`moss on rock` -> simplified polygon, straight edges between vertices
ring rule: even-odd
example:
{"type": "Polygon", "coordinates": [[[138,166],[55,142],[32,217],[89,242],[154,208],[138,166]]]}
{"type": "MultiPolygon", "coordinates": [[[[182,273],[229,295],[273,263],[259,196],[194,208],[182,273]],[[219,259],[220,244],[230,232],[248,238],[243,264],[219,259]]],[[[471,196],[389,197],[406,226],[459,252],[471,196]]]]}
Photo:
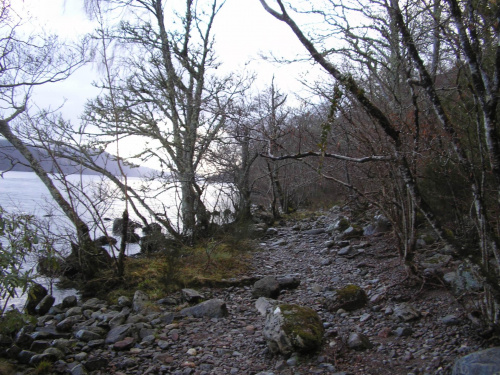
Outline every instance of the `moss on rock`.
{"type": "Polygon", "coordinates": [[[282,304],[278,306],[282,312],[284,320],[283,325],[283,329],[287,336],[291,338],[292,344],[297,351],[308,352],[318,349],[321,345],[324,331],[322,322],[317,313],[311,308],[296,305],[286,304],[282,304]]]}
{"type": "Polygon", "coordinates": [[[365,306],[368,300],[367,296],[364,290],[360,287],[356,285],[350,284],[342,288],[335,290],[335,295],[331,298],[326,300],[325,303],[326,307],[331,311],[335,312],[339,309],[343,309],[347,311],[352,311],[361,308],[365,306]]]}

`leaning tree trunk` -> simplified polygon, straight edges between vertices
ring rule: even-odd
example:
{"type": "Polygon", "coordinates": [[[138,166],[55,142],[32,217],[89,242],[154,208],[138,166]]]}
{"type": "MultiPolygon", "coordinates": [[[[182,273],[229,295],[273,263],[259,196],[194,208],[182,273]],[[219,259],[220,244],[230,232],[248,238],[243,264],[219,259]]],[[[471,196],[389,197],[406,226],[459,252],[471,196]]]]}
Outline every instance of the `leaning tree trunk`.
{"type": "Polygon", "coordinates": [[[52,197],[73,224],[77,232],[78,244],[78,258],[84,277],[88,279],[94,276],[97,269],[95,260],[97,253],[97,248],[90,236],[90,232],[88,226],[81,219],[69,202],[64,198],[39,162],[22,141],[12,132],[8,123],[6,120],[0,120],[0,132],[27,160],[33,170],[47,188],[52,197]]]}

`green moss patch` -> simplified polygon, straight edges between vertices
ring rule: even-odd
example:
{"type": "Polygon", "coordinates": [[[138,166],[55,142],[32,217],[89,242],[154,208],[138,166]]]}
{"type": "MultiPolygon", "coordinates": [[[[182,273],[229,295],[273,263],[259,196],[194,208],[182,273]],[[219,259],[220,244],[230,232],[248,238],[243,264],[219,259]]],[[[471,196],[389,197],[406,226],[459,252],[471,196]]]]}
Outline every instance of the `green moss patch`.
{"type": "Polygon", "coordinates": [[[343,309],[347,311],[352,311],[361,308],[365,306],[368,300],[368,298],[364,290],[356,285],[350,284],[342,288],[335,290],[336,293],[334,297],[325,301],[326,307],[331,311],[335,312],[340,309],[343,309]]]}
{"type": "Polygon", "coordinates": [[[279,306],[284,318],[283,330],[292,340],[293,346],[297,348],[298,351],[308,352],[318,349],[321,345],[324,331],[322,323],[317,313],[310,308],[296,305],[283,304],[279,306]]]}

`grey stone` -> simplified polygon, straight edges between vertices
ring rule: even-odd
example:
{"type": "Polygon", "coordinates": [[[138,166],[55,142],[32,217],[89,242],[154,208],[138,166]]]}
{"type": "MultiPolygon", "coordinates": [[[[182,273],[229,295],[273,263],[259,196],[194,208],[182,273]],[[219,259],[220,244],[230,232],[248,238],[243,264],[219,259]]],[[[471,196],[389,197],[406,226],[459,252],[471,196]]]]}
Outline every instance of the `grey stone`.
{"type": "Polygon", "coordinates": [[[351,284],[341,288],[335,290],[333,295],[326,296],[324,300],[324,304],[330,311],[335,312],[340,309],[343,309],[347,311],[353,311],[361,308],[365,306],[368,300],[366,293],[363,289],[356,285],[351,284]]]}
{"type": "Polygon", "coordinates": [[[82,353],[78,353],[74,355],[75,362],[76,361],[81,362],[85,360],[88,356],[89,355],[85,352],[80,352],[82,353]]]}
{"type": "Polygon", "coordinates": [[[106,304],[105,302],[100,300],[97,298],[91,298],[83,303],[82,305],[82,309],[85,310],[90,310],[95,311],[100,309],[101,308],[106,306],[106,304]]]}
{"type": "Polygon", "coordinates": [[[70,374],[73,375],[83,375],[87,374],[87,372],[84,367],[80,362],[70,369],[70,374]]]}
{"type": "Polygon", "coordinates": [[[25,308],[26,312],[31,315],[35,315],[36,311],[35,309],[37,306],[48,293],[47,289],[40,284],[34,283],[29,289],[27,296],[27,300],[25,308]]]}
{"type": "Polygon", "coordinates": [[[120,296],[117,301],[118,305],[118,306],[123,307],[130,307],[132,306],[132,302],[129,297],[124,296],[120,296]]]}
{"type": "Polygon", "coordinates": [[[204,299],[205,297],[199,292],[193,289],[186,288],[181,290],[182,296],[185,301],[189,303],[197,303],[204,299]]]}
{"type": "Polygon", "coordinates": [[[45,315],[50,309],[54,303],[55,302],[55,298],[51,295],[46,295],[39,303],[35,308],[35,312],[39,315],[45,315]]]}
{"type": "Polygon", "coordinates": [[[482,283],[478,277],[473,265],[469,262],[465,262],[458,267],[456,272],[451,272],[444,275],[444,280],[450,284],[455,294],[461,294],[465,292],[478,292],[482,290],[482,283]]]}
{"type": "Polygon", "coordinates": [[[29,364],[32,358],[32,357],[36,355],[36,353],[31,351],[26,350],[22,350],[18,355],[18,361],[22,364],[29,364]]]}
{"type": "Polygon", "coordinates": [[[252,295],[255,298],[263,297],[272,298],[276,298],[279,296],[280,288],[279,282],[277,280],[274,276],[267,276],[262,279],[258,280],[253,286],[252,295]]]}
{"type": "Polygon", "coordinates": [[[258,311],[262,316],[266,316],[271,310],[275,308],[278,303],[276,300],[264,297],[259,297],[255,303],[255,306],[258,311]]]}
{"type": "Polygon", "coordinates": [[[37,352],[37,353],[42,351],[50,347],[51,345],[49,341],[45,340],[36,340],[34,341],[33,341],[30,347],[30,351],[37,352]]]}
{"type": "Polygon", "coordinates": [[[128,317],[130,314],[130,310],[128,307],[124,308],[123,308],[121,312],[112,318],[109,322],[109,324],[110,328],[114,328],[118,326],[122,325],[126,322],[128,317]]]}
{"type": "Polygon", "coordinates": [[[58,360],[63,359],[65,356],[63,352],[57,348],[52,347],[44,350],[43,354],[47,355],[52,356],[58,360]]]}
{"type": "Polygon", "coordinates": [[[78,301],[77,296],[73,295],[72,295],[64,298],[62,302],[62,308],[66,309],[69,308],[77,306],[78,301]]]}
{"type": "Polygon", "coordinates": [[[296,352],[310,352],[318,349],[321,345],[324,332],[323,325],[317,313],[310,308],[296,305],[280,304],[268,313],[263,331],[263,335],[271,352],[276,353],[281,353],[287,355],[296,352]]]}
{"type": "Polygon", "coordinates": [[[368,337],[360,333],[354,332],[349,335],[347,342],[348,347],[355,350],[363,350],[370,349],[374,346],[373,345],[368,338],[368,337]]]}
{"type": "Polygon", "coordinates": [[[276,279],[278,282],[280,290],[285,289],[295,289],[300,286],[301,282],[300,277],[299,275],[286,275],[284,276],[277,276],[276,279]]]}
{"type": "Polygon", "coordinates": [[[339,250],[338,249],[337,255],[342,256],[350,256],[357,252],[355,252],[352,246],[349,245],[344,247],[339,250]]]}
{"type": "Polygon", "coordinates": [[[122,340],[126,337],[136,337],[137,335],[137,330],[134,324],[124,324],[111,329],[107,335],[105,342],[108,344],[114,344],[114,343],[122,340]]]}
{"type": "Polygon", "coordinates": [[[324,228],[315,228],[317,229],[312,229],[304,231],[303,233],[307,235],[315,235],[322,234],[326,232],[326,229],[324,228]]]}
{"type": "Polygon", "coordinates": [[[132,303],[132,310],[137,313],[141,312],[145,308],[147,303],[149,302],[149,298],[146,293],[143,292],[139,290],[137,290],[134,294],[133,300],[132,303]]]}
{"type": "Polygon", "coordinates": [[[454,365],[452,375],[491,375],[500,373],[500,346],[472,353],[457,360],[454,365]]]}
{"type": "Polygon", "coordinates": [[[421,262],[421,266],[424,268],[442,268],[446,266],[452,259],[452,257],[453,256],[440,254],[436,254],[432,256],[428,258],[427,258],[421,262]]]}
{"type": "Polygon", "coordinates": [[[83,321],[83,316],[81,315],[74,315],[69,317],[68,317],[60,322],[56,325],[56,330],[59,332],[69,332],[72,330],[73,326],[82,321],[83,321]]]}
{"type": "Polygon", "coordinates": [[[278,234],[278,230],[275,228],[268,228],[266,232],[266,235],[273,236],[278,234]]]}
{"type": "Polygon", "coordinates": [[[408,337],[412,335],[413,334],[413,330],[409,327],[398,327],[395,331],[395,335],[399,337],[408,337]]]}
{"type": "Polygon", "coordinates": [[[367,226],[363,228],[363,235],[366,236],[370,236],[390,231],[392,227],[392,223],[383,215],[376,215],[371,223],[367,226]]]}
{"type": "Polygon", "coordinates": [[[83,329],[76,332],[75,337],[80,340],[86,342],[93,340],[103,339],[102,338],[99,334],[88,330],[83,329]]]}
{"type": "Polygon", "coordinates": [[[415,320],[419,318],[420,318],[421,314],[412,304],[405,302],[395,306],[393,312],[395,317],[396,317],[402,321],[408,321],[415,320]]]}
{"type": "Polygon", "coordinates": [[[203,317],[215,318],[219,318],[227,316],[228,314],[226,303],[222,300],[218,299],[212,299],[201,303],[195,306],[186,308],[181,310],[180,314],[184,316],[192,316],[196,318],[203,317]]]}
{"type": "Polygon", "coordinates": [[[341,233],[340,237],[343,239],[356,239],[362,237],[363,233],[363,229],[356,226],[350,226],[350,227],[345,230],[345,231],[341,233]]]}
{"type": "Polygon", "coordinates": [[[444,324],[448,326],[456,325],[460,323],[460,319],[456,316],[451,314],[442,318],[441,321],[444,324]]]}
{"type": "Polygon", "coordinates": [[[71,316],[80,315],[84,314],[83,313],[83,311],[82,307],[77,306],[69,308],[66,312],[65,315],[66,319],[67,318],[71,316]]]}

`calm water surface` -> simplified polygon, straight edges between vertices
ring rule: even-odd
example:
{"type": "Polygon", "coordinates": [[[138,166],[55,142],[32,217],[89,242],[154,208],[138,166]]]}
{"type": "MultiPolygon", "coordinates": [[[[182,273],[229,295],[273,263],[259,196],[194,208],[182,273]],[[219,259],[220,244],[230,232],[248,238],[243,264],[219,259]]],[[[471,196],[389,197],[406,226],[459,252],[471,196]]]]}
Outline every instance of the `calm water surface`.
{"type": "MultiPolygon", "coordinates": [[[[46,187],[33,172],[7,172],[0,180],[0,206],[9,213],[23,213],[33,215],[52,231],[56,231],[61,237],[70,236],[73,230],[68,219],[54,203],[46,187]]],[[[125,207],[125,202],[114,194],[114,186],[97,175],[73,175],[68,177],[69,183],[84,187],[85,194],[106,221],[102,222],[107,231],[111,234],[112,219],[120,217],[125,207]]],[[[178,198],[175,189],[171,188],[159,194],[145,198],[157,212],[166,213],[173,224],[177,226],[178,198]]],[[[219,186],[213,185],[208,188],[205,199],[210,207],[219,205],[222,211],[227,205],[227,197],[223,197],[220,193],[223,189],[219,186]]],[[[90,224],[95,223],[94,214],[78,201],[78,197],[74,196],[72,201],[83,219],[90,224]]],[[[160,183],[153,181],[145,182],[138,178],[128,178],[128,183],[140,191],[145,191],[147,187],[160,187],[160,183]]],[[[58,304],[64,297],[78,293],[74,289],[63,290],[53,288],[53,294],[58,304]]],[[[9,305],[18,308],[23,308],[25,301],[25,295],[9,300],[9,305]]],[[[135,244],[128,244],[127,254],[131,255],[140,251],[139,246],[135,244]]],[[[94,225],[90,227],[95,238],[103,234],[103,228],[94,225]]],[[[40,277],[37,281],[48,288],[50,280],[40,277]]],[[[34,260],[23,265],[24,269],[34,267],[34,260]]],[[[131,218],[137,220],[133,212],[129,209],[131,218]]],[[[147,219],[151,219],[146,212],[141,212],[147,219]]],[[[61,186],[61,183],[56,181],[56,185],[61,186]]],[[[61,243],[68,244],[66,239],[61,243]]],[[[0,308],[4,302],[0,300],[0,308]]]]}

